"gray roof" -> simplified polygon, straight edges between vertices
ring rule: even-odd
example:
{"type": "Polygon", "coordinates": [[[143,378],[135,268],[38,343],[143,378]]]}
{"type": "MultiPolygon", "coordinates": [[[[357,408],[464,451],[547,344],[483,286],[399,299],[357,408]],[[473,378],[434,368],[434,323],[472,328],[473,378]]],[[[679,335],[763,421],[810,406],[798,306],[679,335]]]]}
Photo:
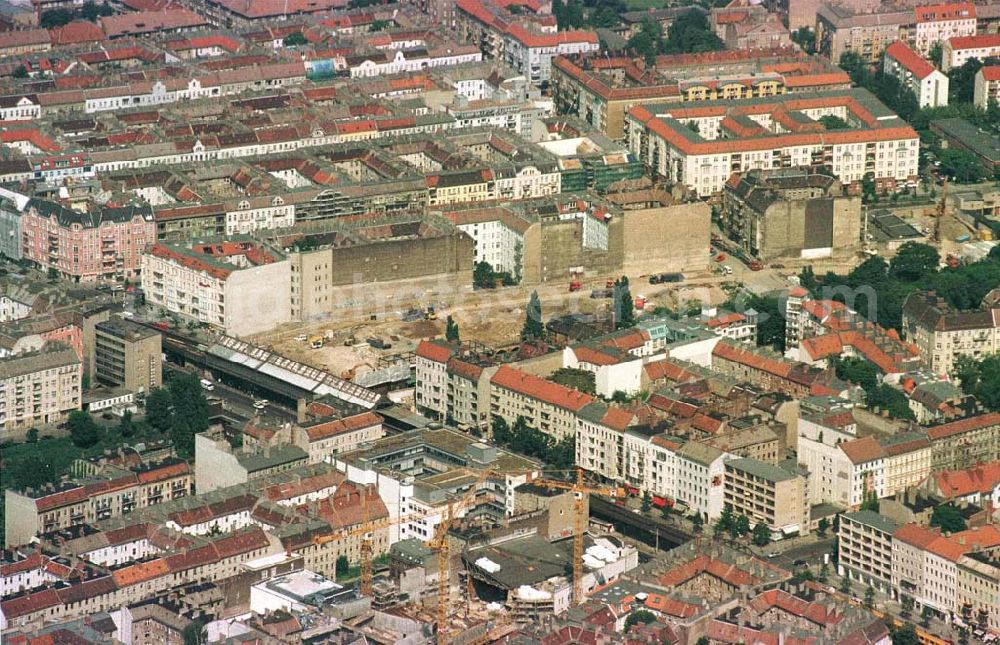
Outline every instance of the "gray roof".
{"type": "Polygon", "coordinates": [[[302,448],[292,445],[284,445],[271,448],[268,454],[262,454],[242,455],[238,457],[239,463],[249,472],[253,472],[262,470],[291,462],[308,459],[308,455],[302,448]]]}
{"type": "Polygon", "coordinates": [[[743,471],[771,482],[789,481],[796,478],[796,475],[776,466],[754,459],[744,458],[727,461],[726,464],[727,469],[732,468],[743,471]]]}
{"type": "Polygon", "coordinates": [[[851,521],[869,526],[884,533],[893,534],[900,525],[893,521],[871,510],[862,510],[843,514],[841,519],[847,519],[851,521]]]}
{"type": "Polygon", "coordinates": [[[73,365],[79,365],[81,362],[75,350],[61,343],[49,343],[40,350],[5,358],[0,363],[0,380],[30,374],[44,370],[73,365]]]}
{"type": "Polygon", "coordinates": [[[688,441],[675,453],[679,456],[702,465],[708,466],[717,459],[724,454],[723,451],[709,445],[695,441],[688,441]]]}

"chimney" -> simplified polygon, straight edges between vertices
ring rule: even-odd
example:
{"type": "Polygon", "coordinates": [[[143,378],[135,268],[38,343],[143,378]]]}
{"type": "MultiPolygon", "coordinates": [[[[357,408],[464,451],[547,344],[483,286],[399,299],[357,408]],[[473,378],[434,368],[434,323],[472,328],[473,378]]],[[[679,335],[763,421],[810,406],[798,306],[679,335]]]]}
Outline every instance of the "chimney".
{"type": "Polygon", "coordinates": [[[299,398],[297,400],[296,417],[297,423],[304,423],[306,420],[306,414],[307,406],[305,398],[299,398]]]}

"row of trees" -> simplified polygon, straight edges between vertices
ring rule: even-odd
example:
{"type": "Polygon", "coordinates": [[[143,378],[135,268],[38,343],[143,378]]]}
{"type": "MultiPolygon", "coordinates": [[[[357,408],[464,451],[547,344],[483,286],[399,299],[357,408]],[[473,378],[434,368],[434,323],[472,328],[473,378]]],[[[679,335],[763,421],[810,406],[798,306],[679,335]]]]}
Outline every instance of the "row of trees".
{"type": "Polygon", "coordinates": [[[845,303],[864,317],[885,327],[901,330],[902,306],[907,296],[919,289],[933,290],[955,308],[962,310],[978,308],[984,296],[995,287],[1000,286],[1000,247],[995,247],[982,261],[939,270],[940,256],[935,248],[924,244],[909,242],[901,246],[896,256],[889,262],[878,256],[870,258],[845,275],[829,272],[820,278],[808,266],[800,273],[801,285],[817,295],[828,289],[832,299],[844,302],[850,297],[854,301],[845,303]]]}
{"type": "Polygon", "coordinates": [[[162,432],[169,432],[179,454],[185,457],[193,456],[195,435],[207,429],[209,425],[209,411],[207,402],[197,374],[184,373],[174,376],[165,387],[153,391],[146,399],[146,421],[154,428],[162,432]]]}
{"type": "Polygon", "coordinates": [[[63,26],[75,20],[84,20],[96,23],[100,17],[114,15],[114,10],[105,2],[99,5],[89,0],[81,6],[73,9],[65,7],[47,10],[42,13],[39,22],[40,26],[46,29],[51,29],[63,26]]]}
{"type": "Polygon", "coordinates": [[[752,543],[758,546],[766,546],[770,541],[770,529],[765,523],[759,522],[751,528],[750,519],[744,515],[735,515],[727,505],[713,527],[714,538],[720,538],[724,533],[728,532],[732,538],[737,539],[749,535],[752,543]]]}
{"type": "Polygon", "coordinates": [[[722,50],[723,43],[711,28],[703,12],[692,10],[679,15],[670,25],[665,35],[659,22],[650,18],[643,20],[638,31],[627,41],[627,49],[637,55],[644,57],[648,65],[652,64],[657,55],[667,54],[697,53],[722,50]]]}
{"type": "Polygon", "coordinates": [[[570,436],[560,440],[556,440],[551,436],[529,426],[524,418],[519,416],[511,427],[502,417],[494,416],[492,420],[492,439],[495,444],[542,461],[560,470],[572,468],[575,464],[575,437],[570,436]]]}
{"type": "Polygon", "coordinates": [[[507,271],[497,271],[489,262],[481,261],[475,264],[473,272],[473,284],[475,288],[484,289],[493,289],[499,286],[512,286],[520,283],[520,276],[507,271]]]}

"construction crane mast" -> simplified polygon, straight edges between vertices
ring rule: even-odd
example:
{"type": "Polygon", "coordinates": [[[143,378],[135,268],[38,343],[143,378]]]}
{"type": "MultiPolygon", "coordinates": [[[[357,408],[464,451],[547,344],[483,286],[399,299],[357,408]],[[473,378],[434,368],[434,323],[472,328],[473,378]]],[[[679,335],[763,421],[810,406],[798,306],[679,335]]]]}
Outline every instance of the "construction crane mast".
{"type": "Polygon", "coordinates": [[[544,479],[536,479],[531,483],[548,488],[574,491],[573,581],[574,597],[574,604],[581,604],[585,599],[583,587],[583,572],[584,538],[588,523],[588,519],[584,504],[584,495],[595,494],[616,497],[624,497],[624,489],[620,487],[596,487],[585,485],[583,478],[583,469],[577,466],[575,482],[566,482],[558,480],[544,479]]]}

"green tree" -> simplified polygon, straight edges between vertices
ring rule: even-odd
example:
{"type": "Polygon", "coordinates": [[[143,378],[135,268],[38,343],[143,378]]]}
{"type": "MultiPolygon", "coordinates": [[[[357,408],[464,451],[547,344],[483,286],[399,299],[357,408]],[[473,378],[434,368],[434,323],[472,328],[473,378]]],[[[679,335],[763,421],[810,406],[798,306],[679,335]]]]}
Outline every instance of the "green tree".
{"type": "Polygon", "coordinates": [[[966,522],[958,508],[951,504],[939,504],[934,509],[930,521],[930,525],[939,527],[944,531],[948,533],[954,533],[962,531],[967,528],[966,522]]]}
{"type": "Polygon", "coordinates": [[[37,443],[39,435],[38,429],[32,427],[26,432],[25,441],[28,443],[37,443]]]}
{"type": "Polygon", "coordinates": [[[815,33],[812,28],[805,26],[792,32],[791,35],[792,40],[796,43],[807,53],[812,54],[816,53],[816,42],[815,33]]]}
{"type": "Polygon", "coordinates": [[[530,297],[526,312],[524,324],[522,328],[521,337],[522,341],[538,340],[544,337],[544,329],[541,304],[537,291],[533,291],[530,297]]]}
{"type": "Polygon", "coordinates": [[[842,593],[846,595],[850,595],[852,591],[852,587],[851,582],[848,576],[844,575],[841,580],[838,590],[842,593]]]}
{"type": "Polygon", "coordinates": [[[202,645],[208,642],[207,635],[204,625],[200,619],[195,619],[184,627],[182,634],[184,645],[202,645]]]}
{"type": "Polygon", "coordinates": [[[759,522],[754,526],[752,536],[752,543],[757,546],[761,547],[766,546],[770,543],[771,539],[769,527],[764,522],[759,522]]]}
{"type": "Polygon", "coordinates": [[[866,86],[870,84],[872,75],[871,68],[869,64],[857,52],[847,51],[842,54],[839,60],[839,67],[849,74],[853,83],[860,86],[866,86]]]}
{"type": "Polygon", "coordinates": [[[11,74],[13,78],[21,79],[29,77],[29,71],[25,66],[21,65],[15,68],[11,74]]]}
{"type": "Polygon", "coordinates": [[[135,430],[135,425],[132,416],[132,412],[126,409],[123,413],[119,423],[118,430],[121,437],[128,438],[134,434],[135,430]]]}
{"type": "Polygon", "coordinates": [[[730,530],[734,524],[735,520],[734,516],[730,507],[726,505],[716,522],[713,528],[715,537],[718,538],[725,532],[730,530]]]}
{"type": "Polygon", "coordinates": [[[860,506],[860,510],[869,510],[878,513],[880,508],[879,504],[879,500],[876,492],[865,489],[863,492],[863,498],[860,506]]]}
{"type": "Polygon", "coordinates": [[[826,130],[839,130],[848,129],[851,127],[849,123],[843,119],[834,115],[825,115],[819,118],[819,122],[823,125],[826,130]]]}
{"type": "Polygon", "coordinates": [[[867,204],[877,201],[876,187],[872,173],[866,173],[862,178],[861,187],[863,202],[867,204]]]}
{"type": "Polygon", "coordinates": [[[389,29],[391,25],[390,21],[384,20],[374,20],[369,26],[369,32],[376,32],[383,31],[389,29]]]}
{"type": "Polygon", "coordinates": [[[902,420],[915,420],[915,416],[909,406],[907,397],[902,391],[883,383],[866,392],[866,402],[869,407],[885,410],[891,418],[902,420]]]}
{"type": "Polygon", "coordinates": [[[551,374],[548,380],[552,381],[588,394],[596,395],[596,383],[595,374],[588,370],[572,368],[560,368],[551,374]]]}
{"type": "Polygon", "coordinates": [[[942,64],[942,56],[943,50],[941,42],[937,41],[929,48],[928,58],[936,67],[940,67],[942,64]]]}
{"type": "Polygon", "coordinates": [[[64,26],[73,20],[74,15],[72,11],[64,8],[57,8],[43,12],[38,23],[42,28],[49,29],[64,26]]]}
{"type": "Polygon", "coordinates": [[[895,645],[919,645],[920,641],[915,628],[912,624],[907,623],[891,632],[891,642],[895,645]]]}
{"type": "Polygon", "coordinates": [[[875,589],[870,585],[865,589],[863,603],[866,607],[870,609],[874,608],[875,600],[875,589]]]}
{"type": "Polygon", "coordinates": [[[510,443],[511,435],[509,425],[505,419],[499,416],[494,415],[491,420],[491,428],[492,438],[495,443],[501,445],[507,445],[510,443]]]}
{"type": "Polygon", "coordinates": [[[656,616],[651,612],[647,610],[637,610],[630,613],[625,620],[624,631],[626,634],[632,626],[638,623],[649,624],[656,620],[656,616]]]}
{"type": "Polygon", "coordinates": [[[652,500],[649,491],[644,491],[642,496],[641,503],[641,509],[642,513],[648,513],[651,509],[652,500]]]}
{"type": "Polygon", "coordinates": [[[177,375],[169,382],[168,387],[173,408],[170,426],[171,437],[179,453],[184,456],[192,456],[194,452],[195,435],[207,429],[209,425],[209,412],[207,402],[197,374],[186,373],[177,375]]]}
{"type": "Polygon", "coordinates": [[[3,474],[4,486],[21,489],[26,488],[38,488],[45,484],[58,481],[59,474],[52,459],[48,454],[44,443],[39,445],[36,458],[17,460],[5,465],[3,474]]]}
{"type": "Polygon", "coordinates": [[[702,533],[704,524],[704,520],[699,512],[692,517],[692,530],[696,535],[702,533]]]}
{"type": "Polygon", "coordinates": [[[88,448],[98,443],[101,438],[101,430],[93,420],[89,413],[79,410],[73,410],[68,417],[67,424],[73,444],[81,448],[88,448]]]}
{"type": "Polygon", "coordinates": [[[723,50],[723,43],[711,28],[704,13],[697,11],[688,11],[676,17],[669,27],[661,51],[668,54],[694,53],[723,50]]]}
{"type": "Polygon", "coordinates": [[[749,518],[745,515],[742,514],[735,517],[730,529],[730,533],[734,538],[738,538],[748,534],[751,530],[749,518]]]}
{"type": "Polygon", "coordinates": [[[829,522],[825,517],[820,519],[817,526],[819,535],[824,538],[829,527],[829,522]]]}
{"type": "Polygon", "coordinates": [[[458,323],[454,320],[452,316],[448,315],[446,319],[446,325],[445,336],[447,341],[451,343],[460,344],[460,335],[458,323]]]}
{"type": "Polygon", "coordinates": [[[496,281],[495,272],[491,264],[485,261],[480,261],[475,264],[473,274],[473,283],[475,288],[486,289],[491,289],[496,287],[496,281]]]}
{"type": "Polygon", "coordinates": [[[871,362],[861,358],[852,356],[843,359],[835,358],[830,361],[835,370],[837,377],[860,386],[867,391],[878,386],[878,369],[871,362]]]}
{"type": "Polygon", "coordinates": [[[933,615],[933,611],[929,608],[931,607],[923,606],[921,613],[921,617],[920,624],[925,628],[929,627],[930,621],[933,615]]]}
{"type": "Polygon", "coordinates": [[[346,555],[341,555],[337,557],[335,564],[335,574],[337,578],[341,578],[347,575],[350,567],[349,561],[346,555]]]}
{"type": "Polygon", "coordinates": [[[829,568],[828,564],[824,563],[821,567],[820,571],[817,577],[817,581],[821,583],[826,584],[828,580],[829,576],[829,568]]]}
{"type": "Polygon", "coordinates": [[[702,636],[696,641],[696,645],[710,645],[710,639],[704,636],[702,636]]]}
{"type": "Polygon", "coordinates": [[[954,148],[942,148],[937,151],[937,156],[940,163],[939,169],[942,174],[946,175],[958,183],[971,183],[981,181],[986,175],[986,171],[973,154],[965,150],[954,148]]]}
{"type": "Polygon", "coordinates": [[[662,46],[663,31],[659,22],[648,17],[643,19],[638,31],[629,38],[626,47],[635,54],[643,57],[648,65],[652,65],[662,46]]]}
{"type": "Polygon", "coordinates": [[[145,419],[152,427],[162,432],[169,430],[171,424],[172,406],[172,398],[168,389],[164,388],[160,388],[152,391],[146,398],[145,405],[145,419]]]}
{"type": "Polygon", "coordinates": [[[962,66],[950,70],[948,74],[949,78],[949,103],[955,104],[966,103],[972,103],[974,99],[975,77],[978,72],[983,66],[984,62],[977,58],[973,58],[966,61],[962,66]]]}
{"type": "Polygon", "coordinates": [[[283,46],[288,47],[299,46],[308,44],[308,41],[302,32],[298,31],[286,36],[283,40],[283,46]]]}
{"type": "Polygon", "coordinates": [[[912,597],[905,594],[900,594],[901,613],[902,617],[909,617],[914,607],[914,601],[912,597]]]}
{"type": "Polygon", "coordinates": [[[629,282],[627,276],[623,276],[614,282],[613,308],[615,313],[615,328],[620,330],[630,328],[635,325],[635,319],[634,304],[629,287],[629,282]]]}

